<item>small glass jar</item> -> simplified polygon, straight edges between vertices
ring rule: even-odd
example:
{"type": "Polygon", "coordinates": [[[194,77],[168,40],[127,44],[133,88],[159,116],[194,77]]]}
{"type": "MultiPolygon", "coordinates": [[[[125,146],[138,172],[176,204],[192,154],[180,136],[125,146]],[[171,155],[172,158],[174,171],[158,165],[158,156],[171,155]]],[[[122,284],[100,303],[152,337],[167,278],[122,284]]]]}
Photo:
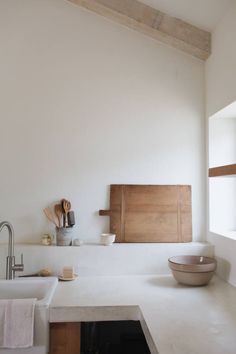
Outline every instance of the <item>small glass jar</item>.
{"type": "Polygon", "coordinates": [[[52,244],[52,237],[48,234],[44,234],[41,239],[41,244],[44,245],[48,246],[52,244]]]}

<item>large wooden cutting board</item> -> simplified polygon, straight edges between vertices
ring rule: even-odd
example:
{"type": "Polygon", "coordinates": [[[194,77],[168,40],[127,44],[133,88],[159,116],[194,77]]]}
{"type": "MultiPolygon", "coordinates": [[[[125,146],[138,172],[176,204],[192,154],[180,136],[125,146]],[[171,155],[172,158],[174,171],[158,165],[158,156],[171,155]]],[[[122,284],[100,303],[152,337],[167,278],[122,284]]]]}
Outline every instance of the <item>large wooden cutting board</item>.
{"type": "Polygon", "coordinates": [[[110,210],[100,210],[98,214],[110,216],[110,232],[116,234],[116,242],[127,242],[131,243],[146,242],[192,242],[192,224],[191,201],[191,186],[187,185],[110,185],[110,210]]]}

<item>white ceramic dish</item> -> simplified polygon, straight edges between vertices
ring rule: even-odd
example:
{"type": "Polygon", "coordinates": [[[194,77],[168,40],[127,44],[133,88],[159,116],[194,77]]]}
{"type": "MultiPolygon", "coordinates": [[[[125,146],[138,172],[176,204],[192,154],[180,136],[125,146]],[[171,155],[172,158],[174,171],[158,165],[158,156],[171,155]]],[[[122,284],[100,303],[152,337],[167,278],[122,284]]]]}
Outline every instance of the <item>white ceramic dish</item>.
{"type": "Polygon", "coordinates": [[[79,246],[83,245],[83,240],[79,239],[74,239],[73,244],[75,246],[79,246]]]}
{"type": "Polygon", "coordinates": [[[108,234],[103,233],[102,235],[101,233],[101,244],[106,245],[104,246],[108,246],[112,245],[112,244],[115,240],[116,235],[114,234],[106,233],[108,234]]]}

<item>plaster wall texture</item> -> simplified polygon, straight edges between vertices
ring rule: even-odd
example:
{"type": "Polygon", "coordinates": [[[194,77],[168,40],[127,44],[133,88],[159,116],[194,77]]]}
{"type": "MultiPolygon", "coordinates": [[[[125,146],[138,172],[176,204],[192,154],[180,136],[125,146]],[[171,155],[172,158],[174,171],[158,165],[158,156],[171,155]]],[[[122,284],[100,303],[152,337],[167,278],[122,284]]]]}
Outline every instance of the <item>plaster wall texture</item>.
{"type": "MultiPolygon", "coordinates": [[[[98,216],[98,210],[109,208],[109,185],[113,183],[148,184],[191,184],[193,209],[193,241],[205,240],[205,171],[204,64],[196,59],[63,0],[43,0],[39,1],[25,0],[0,1],[0,38],[1,46],[0,69],[0,122],[1,126],[0,155],[1,164],[0,205],[0,217],[10,221],[14,225],[16,242],[38,243],[43,233],[54,231],[53,226],[48,223],[41,210],[64,197],[71,200],[77,221],[75,236],[87,240],[98,240],[100,233],[108,231],[108,218],[98,216]]],[[[5,233],[0,236],[2,242],[6,242],[7,237],[5,233]]]]}
{"type": "MultiPolygon", "coordinates": [[[[236,4],[234,1],[231,6],[218,25],[212,35],[212,54],[206,64],[206,105],[207,119],[214,114],[236,100],[236,65],[235,67],[236,55],[235,37],[236,29],[236,4]]],[[[214,232],[209,232],[207,238],[215,247],[215,254],[218,260],[218,274],[224,279],[236,286],[236,257],[235,244],[236,240],[228,238],[214,232]]],[[[226,184],[230,184],[231,195],[236,189],[236,181],[234,177],[231,182],[223,181],[220,188],[221,188],[224,183],[226,194],[228,193],[228,188],[226,184]]],[[[230,213],[235,212],[235,197],[234,200],[234,204],[230,203],[234,206],[230,213]]],[[[216,181],[215,185],[221,183],[216,181]]],[[[236,154],[234,150],[232,154],[236,154]]]]}

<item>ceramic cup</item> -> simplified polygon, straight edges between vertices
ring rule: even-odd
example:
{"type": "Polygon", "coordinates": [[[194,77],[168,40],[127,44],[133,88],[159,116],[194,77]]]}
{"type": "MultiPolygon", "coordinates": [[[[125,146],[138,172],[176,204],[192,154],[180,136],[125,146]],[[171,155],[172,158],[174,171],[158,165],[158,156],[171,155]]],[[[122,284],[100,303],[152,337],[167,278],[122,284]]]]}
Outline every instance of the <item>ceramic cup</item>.
{"type": "Polygon", "coordinates": [[[112,244],[115,240],[116,235],[114,234],[108,233],[105,233],[101,234],[101,240],[100,238],[101,244],[102,244],[106,246],[108,246],[112,245],[112,244]]]}

